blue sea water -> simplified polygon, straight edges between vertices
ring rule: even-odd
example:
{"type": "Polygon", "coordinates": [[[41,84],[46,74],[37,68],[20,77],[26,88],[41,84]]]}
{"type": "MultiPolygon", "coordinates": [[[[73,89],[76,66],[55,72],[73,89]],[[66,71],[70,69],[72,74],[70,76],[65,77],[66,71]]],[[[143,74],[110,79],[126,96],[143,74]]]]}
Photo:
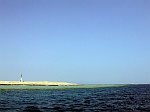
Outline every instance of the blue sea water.
{"type": "Polygon", "coordinates": [[[143,84],[141,85],[131,85],[111,87],[104,87],[94,86],[92,89],[92,86],[83,88],[77,87],[72,87],[67,88],[59,87],[49,87],[53,89],[42,89],[38,87],[38,89],[33,89],[33,87],[30,87],[30,89],[19,89],[21,88],[15,89],[4,89],[5,86],[0,86],[0,112],[150,112],[150,85],[148,84],[143,84]]]}

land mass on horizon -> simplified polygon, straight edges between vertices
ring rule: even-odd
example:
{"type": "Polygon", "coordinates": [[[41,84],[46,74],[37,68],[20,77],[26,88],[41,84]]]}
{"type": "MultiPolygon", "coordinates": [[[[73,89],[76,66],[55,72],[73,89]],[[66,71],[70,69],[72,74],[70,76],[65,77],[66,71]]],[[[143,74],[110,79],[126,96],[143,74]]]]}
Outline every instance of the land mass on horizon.
{"type": "Polygon", "coordinates": [[[56,82],[42,81],[0,81],[0,85],[22,85],[35,86],[74,86],[79,84],[64,82],[56,82]]]}
{"type": "Polygon", "coordinates": [[[20,85],[35,86],[75,86],[79,84],[64,82],[57,82],[43,81],[23,81],[23,76],[21,73],[20,81],[0,81],[0,85],[20,85]]]}

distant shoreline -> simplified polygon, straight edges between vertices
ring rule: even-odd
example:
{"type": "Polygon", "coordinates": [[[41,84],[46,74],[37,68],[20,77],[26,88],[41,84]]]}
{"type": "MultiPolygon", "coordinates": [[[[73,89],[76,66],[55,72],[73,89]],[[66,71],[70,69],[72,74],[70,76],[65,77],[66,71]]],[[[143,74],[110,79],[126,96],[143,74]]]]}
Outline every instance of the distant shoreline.
{"type": "MultiPolygon", "coordinates": [[[[57,85],[59,84],[55,85],[57,84],[53,85],[47,85],[49,86],[43,85],[16,85],[12,84],[14,85],[0,85],[0,90],[59,90],[74,89],[87,89],[102,88],[112,88],[128,86],[130,85],[116,84],[84,84],[76,85],[78,84],[74,85],[76,84],[70,85],[57,85]]],[[[54,83],[53,81],[52,83],[54,83]]]]}
{"type": "Polygon", "coordinates": [[[16,81],[0,81],[0,85],[21,85],[34,86],[75,86],[79,84],[64,82],[56,82],[42,81],[22,81],[24,82],[16,81]]]}

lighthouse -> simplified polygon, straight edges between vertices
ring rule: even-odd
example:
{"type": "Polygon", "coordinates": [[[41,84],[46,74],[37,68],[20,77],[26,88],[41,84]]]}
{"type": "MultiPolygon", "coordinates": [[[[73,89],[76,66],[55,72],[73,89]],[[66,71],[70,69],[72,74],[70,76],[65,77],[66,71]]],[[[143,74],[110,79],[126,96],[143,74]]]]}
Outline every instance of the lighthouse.
{"type": "Polygon", "coordinates": [[[21,73],[20,83],[21,82],[23,82],[22,75],[21,73]]]}

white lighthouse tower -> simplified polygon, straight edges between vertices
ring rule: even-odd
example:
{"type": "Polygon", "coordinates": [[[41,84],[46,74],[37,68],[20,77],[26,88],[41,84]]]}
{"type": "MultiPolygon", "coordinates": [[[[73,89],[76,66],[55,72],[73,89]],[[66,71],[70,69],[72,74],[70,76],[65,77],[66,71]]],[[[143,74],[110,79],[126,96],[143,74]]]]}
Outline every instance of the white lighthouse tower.
{"type": "Polygon", "coordinates": [[[20,83],[21,82],[23,82],[22,75],[21,73],[20,83]]]}

